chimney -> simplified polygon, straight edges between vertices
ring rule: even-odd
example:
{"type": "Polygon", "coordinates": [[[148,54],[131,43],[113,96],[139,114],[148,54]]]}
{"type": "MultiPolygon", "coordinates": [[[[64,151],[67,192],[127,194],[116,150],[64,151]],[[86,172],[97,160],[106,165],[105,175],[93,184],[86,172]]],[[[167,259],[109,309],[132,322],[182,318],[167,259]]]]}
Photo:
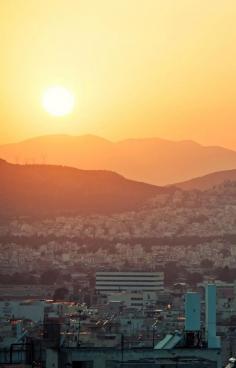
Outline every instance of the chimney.
{"type": "Polygon", "coordinates": [[[187,292],[185,296],[185,331],[188,332],[195,332],[200,331],[200,297],[199,293],[195,292],[187,292]]]}
{"type": "Polygon", "coordinates": [[[185,341],[186,347],[192,348],[194,347],[198,347],[200,343],[201,339],[200,338],[200,297],[199,293],[193,292],[187,292],[185,295],[185,341]]]}
{"type": "Polygon", "coordinates": [[[220,348],[220,338],[216,336],[216,285],[214,284],[208,284],[206,285],[205,294],[205,302],[206,324],[206,339],[208,347],[209,348],[220,348]]]}

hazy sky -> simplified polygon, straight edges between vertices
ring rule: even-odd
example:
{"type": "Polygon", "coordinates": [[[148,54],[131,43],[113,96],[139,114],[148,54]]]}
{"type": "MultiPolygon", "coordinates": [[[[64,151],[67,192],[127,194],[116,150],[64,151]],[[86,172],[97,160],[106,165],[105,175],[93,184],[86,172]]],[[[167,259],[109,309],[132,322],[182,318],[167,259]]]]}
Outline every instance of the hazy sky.
{"type": "Polygon", "coordinates": [[[33,136],[58,133],[79,134],[91,133],[115,140],[131,137],[142,137],[157,136],[170,139],[193,139],[204,144],[219,144],[236,149],[236,0],[231,0],[0,0],[0,43],[1,47],[0,70],[0,143],[16,141],[33,136]],[[52,117],[41,108],[42,93],[50,86],[59,84],[74,92],[76,103],[74,112],[66,117],[52,117]]]}

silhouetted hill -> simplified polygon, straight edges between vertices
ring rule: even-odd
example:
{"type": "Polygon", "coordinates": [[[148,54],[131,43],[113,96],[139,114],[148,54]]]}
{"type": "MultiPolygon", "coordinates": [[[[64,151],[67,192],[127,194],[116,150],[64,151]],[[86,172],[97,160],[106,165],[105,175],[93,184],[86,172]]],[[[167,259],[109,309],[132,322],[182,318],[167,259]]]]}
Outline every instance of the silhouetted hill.
{"type": "Polygon", "coordinates": [[[232,170],[228,170],[212,173],[201,177],[193,178],[193,179],[175,184],[175,186],[184,190],[194,190],[192,189],[206,190],[212,188],[212,187],[220,185],[225,182],[230,181],[235,181],[236,183],[236,169],[232,170]]]}
{"type": "Polygon", "coordinates": [[[10,164],[0,159],[0,217],[20,215],[54,215],[107,213],[111,213],[136,209],[144,203],[148,199],[158,194],[168,192],[174,190],[169,188],[162,188],[147,184],[129,180],[115,173],[107,171],[87,171],[68,167],[44,165],[22,165],[10,164]]]}
{"type": "Polygon", "coordinates": [[[55,136],[47,136],[35,138],[19,143],[0,146],[0,156],[10,162],[15,163],[28,163],[65,165],[90,170],[108,170],[117,172],[126,177],[134,180],[146,182],[158,185],[165,185],[188,180],[192,178],[223,170],[236,169],[236,152],[231,150],[220,147],[206,147],[191,141],[185,141],[175,142],[157,138],[141,139],[129,139],[114,143],[99,137],[89,135],[76,137],[63,135],[57,135],[55,136]]]}

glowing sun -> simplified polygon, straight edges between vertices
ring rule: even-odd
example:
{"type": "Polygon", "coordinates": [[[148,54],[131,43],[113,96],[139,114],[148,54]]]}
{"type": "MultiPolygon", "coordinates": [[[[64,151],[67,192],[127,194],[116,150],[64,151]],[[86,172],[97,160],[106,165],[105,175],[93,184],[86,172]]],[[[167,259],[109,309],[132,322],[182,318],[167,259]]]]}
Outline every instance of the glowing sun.
{"type": "Polygon", "coordinates": [[[75,100],[73,94],[65,88],[61,86],[55,86],[47,89],[43,95],[43,98],[42,103],[45,110],[52,115],[57,116],[62,116],[71,113],[74,107],[74,104],[75,100]]]}

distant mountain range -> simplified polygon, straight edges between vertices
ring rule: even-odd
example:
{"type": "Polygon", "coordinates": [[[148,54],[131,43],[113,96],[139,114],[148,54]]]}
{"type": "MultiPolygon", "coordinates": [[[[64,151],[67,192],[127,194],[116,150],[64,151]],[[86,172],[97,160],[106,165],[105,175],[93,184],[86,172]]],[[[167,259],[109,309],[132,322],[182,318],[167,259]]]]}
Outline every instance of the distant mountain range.
{"type": "Polygon", "coordinates": [[[163,188],[147,184],[129,180],[115,173],[107,171],[88,171],[67,167],[43,165],[22,165],[10,164],[3,160],[0,160],[0,219],[12,216],[18,216],[65,215],[94,214],[98,213],[105,214],[135,210],[144,204],[146,200],[159,194],[172,192],[174,188],[163,188]]]}
{"type": "Polygon", "coordinates": [[[0,146],[0,157],[12,163],[28,163],[65,165],[90,170],[109,170],[117,172],[126,177],[135,180],[142,181],[158,185],[166,185],[184,181],[214,172],[218,171],[236,169],[236,152],[222,147],[203,146],[192,141],[185,141],[175,142],[157,138],[143,139],[130,139],[121,141],[115,143],[96,136],[89,135],[76,137],[63,135],[57,135],[55,136],[47,136],[35,138],[15,144],[4,145],[0,146]]]}
{"type": "Polygon", "coordinates": [[[184,190],[194,190],[192,189],[205,190],[210,189],[215,186],[217,186],[225,182],[233,181],[236,182],[236,169],[234,170],[227,170],[213,173],[203,176],[195,178],[192,179],[184,182],[178,183],[175,184],[175,186],[184,190]]]}

